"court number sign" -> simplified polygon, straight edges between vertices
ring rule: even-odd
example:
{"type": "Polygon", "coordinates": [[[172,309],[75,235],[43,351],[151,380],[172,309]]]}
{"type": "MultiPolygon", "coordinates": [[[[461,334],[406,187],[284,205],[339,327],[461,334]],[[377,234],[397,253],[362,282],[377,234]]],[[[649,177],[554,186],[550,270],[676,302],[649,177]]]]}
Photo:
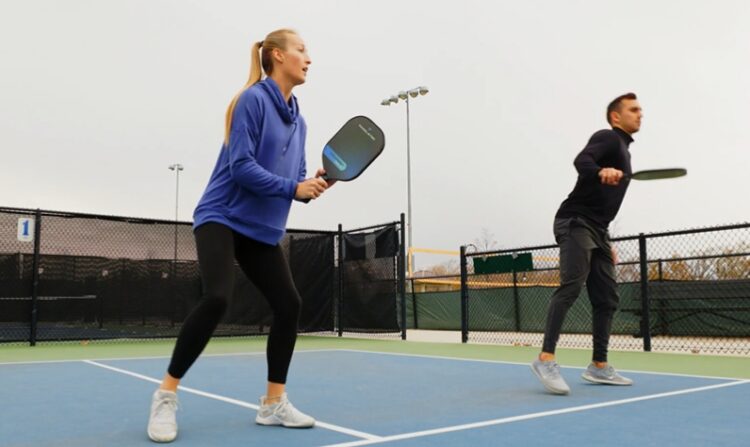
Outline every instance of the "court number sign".
{"type": "Polygon", "coordinates": [[[33,218],[18,218],[18,224],[17,235],[18,241],[25,242],[32,242],[34,239],[34,224],[35,222],[33,218]]]}

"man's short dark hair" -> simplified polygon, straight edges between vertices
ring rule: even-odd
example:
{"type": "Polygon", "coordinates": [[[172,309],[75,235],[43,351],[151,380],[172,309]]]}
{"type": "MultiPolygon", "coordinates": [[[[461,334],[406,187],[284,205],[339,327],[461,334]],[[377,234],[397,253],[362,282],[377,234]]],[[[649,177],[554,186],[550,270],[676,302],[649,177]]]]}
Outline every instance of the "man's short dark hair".
{"type": "Polygon", "coordinates": [[[607,108],[606,115],[607,122],[612,125],[611,118],[611,112],[620,112],[622,105],[622,101],[626,99],[629,100],[636,100],[637,98],[636,93],[628,93],[621,95],[616,98],[611,102],[609,104],[607,108]]]}

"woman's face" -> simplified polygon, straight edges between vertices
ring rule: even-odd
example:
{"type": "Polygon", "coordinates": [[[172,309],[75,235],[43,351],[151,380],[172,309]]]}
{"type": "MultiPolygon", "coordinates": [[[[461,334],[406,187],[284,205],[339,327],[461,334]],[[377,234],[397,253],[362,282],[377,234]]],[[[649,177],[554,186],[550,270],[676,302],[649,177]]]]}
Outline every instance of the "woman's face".
{"type": "Polygon", "coordinates": [[[281,74],[290,80],[293,85],[299,85],[305,83],[308,68],[311,63],[305,44],[299,36],[295,34],[289,34],[287,40],[287,46],[285,50],[280,51],[279,58],[277,58],[274,70],[279,70],[281,74]]]}

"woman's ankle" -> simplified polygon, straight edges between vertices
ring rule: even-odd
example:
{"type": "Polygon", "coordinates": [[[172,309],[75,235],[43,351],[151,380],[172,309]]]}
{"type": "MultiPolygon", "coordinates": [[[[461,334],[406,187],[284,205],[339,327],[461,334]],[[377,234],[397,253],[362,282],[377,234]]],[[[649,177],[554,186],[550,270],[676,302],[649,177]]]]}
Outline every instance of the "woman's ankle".
{"type": "Polygon", "coordinates": [[[176,392],[180,383],[180,379],[174,377],[167,373],[164,377],[160,385],[159,389],[165,391],[176,392]]]}

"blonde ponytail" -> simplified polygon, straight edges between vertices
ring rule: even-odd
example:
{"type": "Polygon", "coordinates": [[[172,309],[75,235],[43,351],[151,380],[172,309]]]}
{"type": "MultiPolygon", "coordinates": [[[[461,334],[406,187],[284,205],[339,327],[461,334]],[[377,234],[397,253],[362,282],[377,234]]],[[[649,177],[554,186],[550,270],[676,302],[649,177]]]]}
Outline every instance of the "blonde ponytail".
{"type": "Polygon", "coordinates": [[[232,119],[236,104],[241,94],[249,87],[261,80],[260,52],[262,47],[262,42],[258,42],[253,44],[251,52],[251,65],[250,74],[248,80],[241,90],[237,93],[231,101],[226,112],[225,121],[225,136],[224,143],[228,145],[231,128],[232,119]]]}
{"type": "Polygon", "coordinates": [[[273,64],[271,56],[271,50],[276,49],[285,50],[287,46],[287,34],[296,34],[295,31],[288,29],[281,29],[271,32],[263,41],[254,43],[251,50],[251,63],[250,74],[248,80],[241,90],[236,94],[230,103],[226,112],[225,121],[225,133],[224,144],[228,146],[233,116],[237,101],[243,92],[254,84],[261,80],[264,71],[269,76],[273,69],[273,64]]]}

